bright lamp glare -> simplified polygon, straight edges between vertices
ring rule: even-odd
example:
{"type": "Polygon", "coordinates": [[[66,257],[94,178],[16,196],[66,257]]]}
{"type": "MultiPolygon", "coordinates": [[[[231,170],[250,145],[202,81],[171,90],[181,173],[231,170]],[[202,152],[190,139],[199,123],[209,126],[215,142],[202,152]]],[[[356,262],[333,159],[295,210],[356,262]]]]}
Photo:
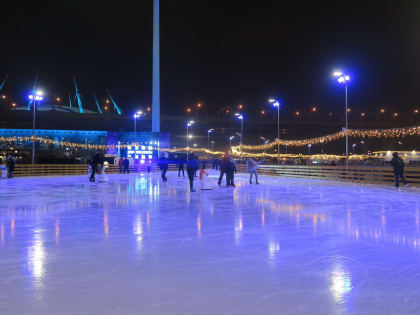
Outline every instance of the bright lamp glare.
{"type": "Polygon", "coordinates": [[[36,90],[36,95],[38,96],[42,96],[43,95],[43,91],[42,90],[38,90],[37,92],[36,90]]]}
{"type": "Polygon", "coordinates": [[[343,73],[339,71],[335,71],[333,74],[333,76],[338,77],[343,75],[343,73]]]}
{"type": "Polygon", "coordinates": [[[270,103],[274,103],[275,101],[275,99],[269,99],[268,102],[270,103]]]}
{"type": "Polygon", "coordinates": [[[344,76],[344,77],[346,81],[350,81],[350,77],[347,75],[344,76]]]}
{"type": "Polygon", "coordinates": [[[28,99],[29,98],[31,101],[33,99],[33,95],[29,95],[28,99]]]}
{"type": "Polygon", "coordinates": [[[342,76],[341,76],[336,80],[340,83],[344,83],[345,81],[344,77],[342,76]]]}

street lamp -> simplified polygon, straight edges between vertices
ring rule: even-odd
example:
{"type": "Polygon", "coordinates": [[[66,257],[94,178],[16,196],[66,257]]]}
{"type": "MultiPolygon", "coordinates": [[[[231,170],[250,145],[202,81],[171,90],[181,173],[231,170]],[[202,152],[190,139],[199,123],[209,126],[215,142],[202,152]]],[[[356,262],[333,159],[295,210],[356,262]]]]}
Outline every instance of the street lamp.
{"type": "Polygon", "coordinates": [[[355,154],[355,150],[356,144],[355,142],[352,146],[353,148],[353,156],[355,154]]]}
{"type": "Polygon", "coordinates": [[[189,129],[194,123],[194,121],[190,120],[192,121],[187,122],[186,126],[187,136],[187,160],[188,162],[188,158],[189,142],[189,129]]]}
{"type": "Polygon", "coordinates": [[[208,140],[208,151],[210,148],[210,133],[214,131],[214,129],[212,128],[210,129],[208,129],[208,136],[207,134],[208,140]]]}
{"type": "Polygon", "coordinates": [[[280,141],[279,143],[280,135],[280,124],[279,117],[280,117],[279,113],[280,103],[279,101],[274,99],[270,99],[269,102],[276,108],[277,108],[277,127],[277,152],[278,156],[277,161],[278,159],[278,164],[279,166],[280,148],[280,141]]]}
{"type": "Polygon", "coordinates": [[[333,72],[333,76],[337,78],[337,82],[341,84],[344,84],[345,88],[345,127],[346,135],[345,133],[346,143],[346,166],[348,166],[348,155],[349,157],[348,148],[348,96],[347,98],[348,92],[348,83],[350,80],[350,76],[343,73],[339,71],[333,72]]]}
{"type": "Polygon", "coordinates": [[[232,145],[231,146],[231,142],[235,137],[234,136],[230,136],[229,139],[229,151],[230,149],[232,145]]]}
{"type": "Polygon", "coordinates": [[[365,147],[365,141],[362,140],[360,143],[363,145],[363,154],[366,154],[365,147]]]}
{"type": "Polygon", "coordinates": [[[38,106],[43,99],[43,93],[41,90],[37,90],[34,95],[33,93],[27,97],[32,101],[33,101],[33,127],[32,138],[33,136],[32,143],[32,165],[36,164],[35,163],[35,132],[36,112],[36,103],[38,100],[38,106]]]}
{"type": "Polygon", "coordinates": [[[242,154],[243,135],[243,122],[244,118],[242,114],[237,113],[237,114],[234,115],[241,121],[241,125],[240,142],[240,146],[241,156],[242,154]]]}
{"type": "Polygon", "coordinates": [[[134,132],[136,138],[136,122],[137,118],[140,118],[143,113],[141,112],[143,111],[139,111],[137,112],[133,115],[134,121],[134,132]]]}
{"type": "Polygon", "coordinates": [[[308,143],[309,156],[310,158],[311,152],[311,146],[313,145],[309,144],[308,143]]]}

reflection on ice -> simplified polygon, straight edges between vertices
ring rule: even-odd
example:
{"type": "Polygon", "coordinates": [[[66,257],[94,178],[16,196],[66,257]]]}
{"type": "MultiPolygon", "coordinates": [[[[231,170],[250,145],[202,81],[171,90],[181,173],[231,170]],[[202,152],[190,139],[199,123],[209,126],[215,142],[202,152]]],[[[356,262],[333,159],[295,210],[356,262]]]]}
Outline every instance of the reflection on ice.
{"type": "Polygon", "coordinates": [[[332,273],[330,277],[331,284],[330,286],[330,290],[332,294],[337,301],[341,303],[344,302],[344,299],[348,293],[352,290],[351,275],[348,273],[344,272],[342,268],[339,266],[335,266],[335,268],[332,273]]]}
{"type": "MultiPolygon", "coordinates": [[[[32,246],[29,247],[28,252],[28,264],[29,270],[36,279],[39,280],[43,277],[44,273],[44,262],[46,253],[45,252],[43,236],[43,231],[39,229],[35,229],[33,237],[32,246]]],[[[37,280],[36,285],[40,285],[43,283],[37,280]]]]}

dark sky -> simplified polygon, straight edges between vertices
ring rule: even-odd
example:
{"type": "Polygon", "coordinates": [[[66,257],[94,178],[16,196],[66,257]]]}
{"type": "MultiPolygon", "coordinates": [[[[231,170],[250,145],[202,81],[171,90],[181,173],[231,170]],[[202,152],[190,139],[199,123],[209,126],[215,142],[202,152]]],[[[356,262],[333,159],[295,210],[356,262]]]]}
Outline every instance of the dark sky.
{"type": "MultiPolygon", "coordinates": [[[[333,1],[203,0],[161,0],[161,84],[162,112],[166,114],[182,114],[188,104],[200,101],[207,105],[210,112],[226,105],[244,103],[250,112],[262,108],[269,97],[277,96],[291,109],[303,109],[315,104],[327,108],[342,106],[343,92],[329,75],[337,66],[349,72],[353,79],[350,88],[350,104],[364,110],[375,110],[379,105],[400,110],[410,110],[420,103],[419,75],[420,65],[420,1],[396,0],[333,1]]],[[[0,16],[1,38],[0,61],[0,77],[9,73],[9,80],[4,91],[18,102],[30,88],[36,72],[40,75],[40,84],[52,99],[72,92],[72,75],[77,76],[81,93],[89,98],[93,91],[103,100],[105,96],[105,89],[109,88],[122,108],[128,112],[151,103],[152,31],[152,1],[63,1],[2,2],[0,16]]]]}

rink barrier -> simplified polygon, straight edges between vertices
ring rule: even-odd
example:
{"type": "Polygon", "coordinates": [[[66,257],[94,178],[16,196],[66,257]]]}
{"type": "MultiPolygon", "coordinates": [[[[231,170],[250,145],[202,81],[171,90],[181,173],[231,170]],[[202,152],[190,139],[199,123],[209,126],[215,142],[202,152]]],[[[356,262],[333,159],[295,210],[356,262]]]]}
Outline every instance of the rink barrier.
{"type": "MultiPolygon", "coordinates": [[[[351,166],[347,167],[343,166],[309,166],[287,165],[260,165],[257,172],[262,175],[278,176],[300,178],[308,178],[329,180],[355,182],[361,183],[392,184],[394,181],[394,175],[392,167],[363,167],[351,166]]],[[[406,167],[405,172],[406,177],[410,185],[416,186],[420,186],[420,168],[406,167]]],[[[241,172],[245,172],[245,165],[239,165],[238,170],[241,172]]]]}
{"type": "MultiPolygon", "coordinates": [[[[14,177],[42,176],[54,176],[77,175],[81,175],[88,174],[88,165],[72,164],[36,164],[34,165],[18,164],[15,166],[14,177]]],[[[147,167],[142,165],[130,165],[129,168],[129,172],[133,173],[136,172],[147,172],[147,167]]],[[[119,166],[113,165],[108,165],[106,172],[108,174],[115,174],[120,172],[119,166]]],[[[169,170],[176,170],[178,166],[174,165],[169,165],[169,170]]]]}
{"type": "MultiPolygon", "coordinates": [[[[354,182],[384,184],[392,184],[394,180],[393,170],[389,167],[363,167],[351,166],[347,167],[343,166],[319,166],[275,165],[259,165],[258,173],[262,175],[278,176],[300,178],[308,178],[330,180],[354,182]]],[[[70,164],[45,164],[27,165],[17,164],[15,168],[14,177],[39,176],[54,176],[77,175],[88,175],[88,165],[70,164]]],[[[420,168],[406,167],[406,177],[410,184],[414,186],[420,186],[420,168]]],[[[147,172],[147,167],[140,165],[130,165],[129,172],[147,172]]],[[[114,165],[110,165],[107,169],[106,174],[115,174],[120,172],[118,166],[114,165]]],[[[173,171],[177,170],[177,165],[169,164],[169,171],[173,171]]],[[[237,166],[239,172],[245,172],[245,166],[241,164],[237,166]]]]}

